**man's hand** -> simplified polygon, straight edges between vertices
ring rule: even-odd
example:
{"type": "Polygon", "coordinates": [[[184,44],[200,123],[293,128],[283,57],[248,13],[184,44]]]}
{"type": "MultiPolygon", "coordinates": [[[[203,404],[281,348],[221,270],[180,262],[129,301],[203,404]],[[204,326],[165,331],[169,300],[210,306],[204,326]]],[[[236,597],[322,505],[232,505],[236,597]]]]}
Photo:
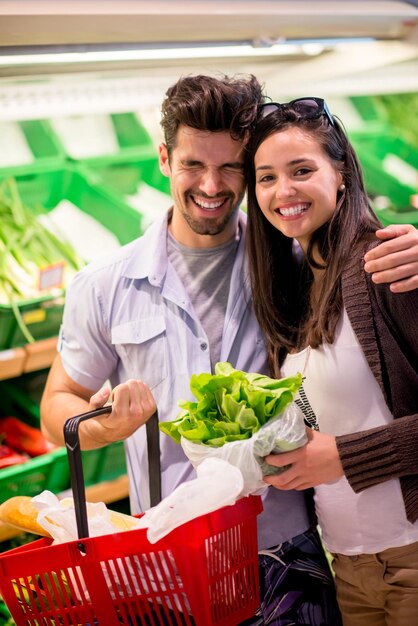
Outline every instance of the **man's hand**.
{"type": "MultiPolygon", "coordinates": [[[[112,393],[111,413],[87,420],[82,425],[84,434],[95,441],[103,444],[107,444],[125,439],[131,435],[152,416],[156,409],[156,405],[149,387],[140,380],[132,379],[115,387],[112,393]]],[[[106,386],[91,397],[89,405],[91,409],[99,408],[105,405],[109,397],[110,391],[106,386]]]]}
{"type": "Polygon", "coordinates": [[[308,444],[294,451],[267,456],[265,460],[269,464],[280,468],[290,464],[290,468],[277,475],[264,476],[264,481],[279,489],[286,490],[294,489],[301,490],[316,486],[325,483],[330,483],[340,478],[344,473],[338,453],[334,436],[323,433],[307,428],[308,444]]]}
{"type": "Polygon", "coordinates": [[[392,225],[376,231],[376,236],[385,242],[366,253],[365,258],[365,271],[372,273],[372,280],[376,283],[390,283],[390,290],[395,293],[406,292],[418,288],[418,231],[413,225],[392,225]]]}

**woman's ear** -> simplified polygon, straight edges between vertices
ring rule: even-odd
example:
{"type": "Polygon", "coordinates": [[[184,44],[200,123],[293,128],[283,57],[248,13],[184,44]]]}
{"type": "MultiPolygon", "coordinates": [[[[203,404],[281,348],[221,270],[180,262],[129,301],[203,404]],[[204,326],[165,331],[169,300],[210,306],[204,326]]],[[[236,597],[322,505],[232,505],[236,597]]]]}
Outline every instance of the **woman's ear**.
{"type": "Polygon", "coordinates": [[[168,177],[170,176],[171,172],[167,147],[165,143],[161,143],[159,146],[159,164],[160,170],[162,174],[168,177]]]}

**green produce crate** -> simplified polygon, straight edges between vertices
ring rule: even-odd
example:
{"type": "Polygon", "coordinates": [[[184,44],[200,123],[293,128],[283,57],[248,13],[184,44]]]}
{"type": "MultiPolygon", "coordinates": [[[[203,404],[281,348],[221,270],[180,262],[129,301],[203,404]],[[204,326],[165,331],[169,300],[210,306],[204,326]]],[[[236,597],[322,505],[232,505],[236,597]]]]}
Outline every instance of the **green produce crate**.
{"type": "MultiPolygon", "coordinates": [[[[46,489],[56,493],[67,489],[70,483],[70,476],[65,448],[61,447],[46,454],[33,458],[22,464],[0,469],[0,503],[16,495],[34,496],[46,489]]],[[[39,401],[46,381],[47,369],[39,372],[34,372],[15,379],[0,382],[0,393],[2,397],[0,412],[2,416],[12,415],[22,420],[31,426],[39,428],[40,421],[39,410],[39,401]]]]}
{"type": "Polygon", "coordinates": [[[414,209],[409,211],[397,212],[390,209],[385,209],[381,210],[377,210],[376,213],[379,218],[385,227],[391,224],[411,224],[418,229],[418,210],[414,209]]]}
{"type": "Polygon", "coordinates": [[[367,125],[368,130],[377,123],[385,127],[386,131],[399,134],[406,142],[418,147],[418,119],[415,113],[418,106],[418,92],[406,92],[404,93],[395,93],[375,94],[371,96],[355,96],[350,99],[359,114],[367,125]]]}
{"type": "Polygon", "coordinates": [[[402,212],[407,212],[411,211],[410,196],[418,192],[418,150],[404,141],[400,137],[384,131],[380,127],[380,133],[377,129],[373,132],[363,131],[350,132],[350,138],[357,153],[363,168],[366,187],[368,192],[372,196],[385,196],[389,199],[392,210],[402,212]]]}
{"type": "MultiPolygon", "coordinates": [[[[32,336],[37,340],[45,339],[57,335],[61,323],[64,300],[64,291],[58,297],[45,296],[34,299],[29,299],[19,303],[18,306],[23,320],[32,336]]],[[[4,350],[26,344],[27,340],[17,324],[16,318],[10,305],[0,304],[0,350],[4,350]]]]}
{"type": "Polygon", "coordinates": [[[39,427],[40,421],[40,410],[39,406],[48,375],[49,369],[37,371],[24,374],[16,378],[0,381],[0,395],[2,399],[0,407],[0,415],[4,416],[13,415],[22,419],[31,426],[39,427]]]}
{"type": "MultiPolygon", "coordinates": [[[[44,490],[48,490],[56,494],[70,489],[70,475],[66,449],[62,447],[40,456],[33,458],[22,464],[0,469],[0,503],[16,495],[24,495],[32,497],[39,494],[44,490]]],[[[113,480],[126,473],[126,466],[123,442],[117,442],[104,448],[82,452],[84,478],[86,486],[113,480]]]]}
{"type": "Polygon", "coordinates": [[[82,451],[82,456],[84,481],[87,486],[115,479],[127,472],[124,448],[123,442],[116,442],[105,447],[94,450],[82,451]]]}
{"type": "MultiPolygon", "coordinates": [[[[56,494],[66,491],[70,489],[70,475],[66,449],[62,447],[40,456],[31,459],[24,463],[0,469],[0,503],[16,495],[23,495],[32,497],[41,493],[44,489],[56,494]]],[[[117,442],[104,448],[82,452],[84,478],[86,486],[113,480],[126,473],[126,466],[123,442],[117,442]]]]}
{"type": "MultiPolygon", "coordinates": [[[[45,489],[57,493],[68,490],[70,486],[70,474],[68,465],[66,449],[62,447],[41,456],[31,459],[25,463],[0,470],[0,502],[5,500],[15,495],[24,495],[33,496],[45,489]]],[[[48,370],[37,371],[15,379],[0,382],[0,392],[2,399],[0,415],[12,415],[35,427],[39,427],[40,421],[39,403],[45,384],[48,370]]],[[[126,462],[123,442],[118,442],[102,448],[82,452],[84,479],[87,486],[114,479],[126,473],[126,462]]]]}
{"type": "MultiPolygon", "coordinates": [[[[141,215],[116,196],[108,194],[87,180],[77,168],[69,166],[65,168],[56,168],[34,173],[30,169],[15,176],[19,193],[23,202],[35,212],[42,213],[42,208],[50,211],[62,200],[68,200],[79,209],[95,219],[103,226],[113,233],[121,244],[127,243],[141,234],[141,215]]],[[[34,339],[43,339],[57,335],[61,321],[64,299],[64,291],[60,290],[58,294],[41,296],[38,298],[25,300],[18,303],[22,317],[34,339]]],[[[26,338],[18,326],[11,305],[0,304],[0,351],[27,343],[26,338]]],[[[0,180],[4,174],[0,170],[0,180]]]]}
{"type": "Polygon", "coordinates": [[[159,168],[159,164],[154,148],[145,147],[144,149],[138,149],[128,154],[122,153],[117,155],[81,161],[80,166],[82,172],[90,182],[115,193],[124,198],[135,193],[140,183],[144,182],[164,193],[170,194],[170,186],[168,178],[162,175],[159,168]]]}
{"type": "Polygon", "coordinates": [[[144,230],[158,217],[167,211],[172,204],[169,180],[161,174],[157,157],[145,154],[150,150],[146,148],[130,154],[123,153],[114,157],[103,157],[93,161],[80,163],[80,170],[92,185],[96,185],[113,197],[121,199],[141,216],[141,223],[144,230]]]}
{"type": "Polygon", "coordinates": [[[32,497],[47,489],[54,493],[58,493],[68,488],[70,481],[70,476],[67,461],[67,457],[65,448],[58,448],[48,453],[31,459],[26,462],[21,464],[0,469],[0,503],[14,496],[21,495],[32,497]]]}
{"type": "MultiPolygon", "coordinates": [[[[124,113],[109,115],[116,138],[118,148],[111,153],[107,153],[94,156],[72,159],[86,178],[93,184],[106,191],[115,198],[122,199],[142,215],[142,206],[146,216],[144,224],[148,225],[154,217],[162,212],[162,206],[168,209],[171,204],[169,179],[160,172],[157,151],[147,131],[134,113],[124,113]],[[137,195],[139,186],[145,183],[148,187],[144,204],[140,202],[141,207],[138,207],[138,198],[136,202],[128,197],[137,195]],[[152,190],[166,194],[167,198],[161,197],[159,193],[151,194],[152,190]]],[[[62,140],[58,135],[58,141],[62,140]]],[[[72,158],[68,153],[68,159],[72,158]]]]}
{"type": "MultiPolygon", "coordinates": [[[[59,127],[58,121],[65,122],[65,118],[60,120],[51,120],[51,129],[55,136],[55,142],[60,146],[60,150],[66,155],[67,159],[77,162],[84,161],[94,161],[111,157],[116,157],[133,153],[140,149],[156,156],[156,152],[149,134],[134,113],[118,113],[107,116],[88,115],[76,118],[67,118],[68,121],[74,120],[76,123],[65,130],[59,127]],[[75,138],[82,146],[85,139],[83,132],[85,122],[91,120],[88,126],[91,156],[76,156],[73,144],[75,138]],[[98,117],[110,122],[105,128],[100,126],[96,129],[94,120],[98,117]],[[102,133],[110,130],[112,134],[108,142],[104,141],[102,146],[100,142],[102,133]],[[82,126],[77,127],[77,121],[82,122],[82,126]],[[98,143],[96,146],[95,139],[98,143]]],[[[83,150],[77,152],[82,154],[83,150]]]]}
{"type": "Polygon", "coordinates": [[[0,167],[0,177],[13,176],[21,173],[34,172],[38,172],[50,167],[56,167],[65,163],[66,155],[60,142],[56,136],[47,120],[29,120],[16,122],[21,130],[24,137],[33,156],[33,162],[22,165],[8,165],[0,167]]]}
{"type": "Polygon", "coordinates": [[[386,109],[378,97],[376,98],[372,96],[353,96],[349,98],[363,120],[370,124],[376,123],[381,125],[388,123],[388,117],[386,109]]]}
{"type": "MultiPolygon", "coordinates": [[[[106,193],[91,184],[76,167],[69,166],[59,168],[51,168],[35,174],[31,172],[21,173],[15,177],[19,193],[23,202],[36,213],[41,213],[45,210],[50,211],[63,199],[68,200],[80,209],[95,219],[115,235],[121,244],[127,243],[141,234],[140,216],[122,201],[114,197],[110,198],[106,193]]],[[[5,177],[0,170],[0,180],[5,177]]]]}

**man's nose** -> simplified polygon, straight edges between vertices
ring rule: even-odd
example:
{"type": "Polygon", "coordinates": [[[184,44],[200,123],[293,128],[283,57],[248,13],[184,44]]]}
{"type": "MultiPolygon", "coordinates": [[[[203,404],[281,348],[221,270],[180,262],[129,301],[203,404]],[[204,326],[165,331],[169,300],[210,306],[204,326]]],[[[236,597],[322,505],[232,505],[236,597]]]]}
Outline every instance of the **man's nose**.
{"type": "Polygon", "coordinates": [[[204,193],[209,196],[213,196],[217,194],[222,188],[222,176],[220,171],[216,168],[207,168],[202,175],[201,180],[199,186],[204,193]]]}

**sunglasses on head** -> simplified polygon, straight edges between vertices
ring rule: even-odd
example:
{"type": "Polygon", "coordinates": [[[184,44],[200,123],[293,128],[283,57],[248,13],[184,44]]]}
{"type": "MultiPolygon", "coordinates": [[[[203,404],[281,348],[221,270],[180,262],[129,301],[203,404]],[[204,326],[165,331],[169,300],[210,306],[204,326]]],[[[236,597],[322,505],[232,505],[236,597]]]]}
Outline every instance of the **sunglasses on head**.
{"type": "Polygon", "coordinates": [[[261,119],[266,117],[277,110],[284,109],[291,109],[297,113],[302,119],[316,119],[323,115],[326,116],[330,124],[334,126],[334,119],[326,103],[323,99],[314,97],[306,97],[293,100],[287,103],[264,103],[260,108],[261,119]]]}

